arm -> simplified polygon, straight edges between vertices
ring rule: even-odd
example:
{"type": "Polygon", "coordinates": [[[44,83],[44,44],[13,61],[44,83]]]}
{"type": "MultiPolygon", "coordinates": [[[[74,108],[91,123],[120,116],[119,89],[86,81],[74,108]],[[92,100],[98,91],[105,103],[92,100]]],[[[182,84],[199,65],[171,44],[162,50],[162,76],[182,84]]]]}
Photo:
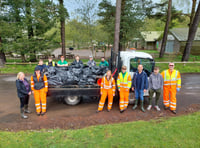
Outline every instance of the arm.
{"type": "Polygon", "coordinates": [[[177,79],[177,88],[181,88],[181,76],[179,71],[178,70],[177,79]]]}
{"type": "Polygon", "coordinates": [[[34,83],[33,76],[31,76],[31,90],[34,91],[34,83]]]}
{"type": "Polygon", "coordinates": [[[120,75],[118,75],[117,81],[117,85],[119,91],[120,89],[120,75]]]}
{"type": "Polygon", "coordinates": [[[132,85],[132,82],[130,74],[129,73],[128,80],[128,88],[130,89],[132,85]]]}
{"type": "Polygon", "coordinates": [[[145,88],[147,91],[148,87],[148,80],[146,72],[145,74],[145,88]]]}
{"type": "Polygon", "coordinates": [[[46,75],[44,75],[43,79],[45,86],[45,92],[48,92],[48,81],[46,75]]]}
{"type": "Polygon", "coordinates": [[[113,96],[115,96],[115,92],[116,88],[115,85],[115,81],[113,77],[112,85],[113,89],[112,87],[113,92],[113,96]]]}
{"type": "Polygon", "coordinates": [[[101,87],[100,92],[101,96],[103,92],[103,88],[104,82],[103,84],[104,80],[104,76],[101,81],[101,87]]]}
{"type": "Polygon", "coordinates": [[[132,88],[135,88],[135,84],[136,74],[134,74],[132,81],[132,88]]]}
{"type": "Polygon", "coordinates": [[[149,80],[149,89],[152,89],[152,75],[150,75],[149,80]]]}
{"type": "Polygon", "coordinates": [[[28,92],[22,89],[21,88],[20,83],[21,82],[17,81],[16,82],[17,91],[23,94],[28,95],[28,92]]]}
{"type": "Polygon", "coordinates": [[[164,81],[162,76],[160,76],[161,81],[161,85],[160,88],[163,89],[164,81]]]}

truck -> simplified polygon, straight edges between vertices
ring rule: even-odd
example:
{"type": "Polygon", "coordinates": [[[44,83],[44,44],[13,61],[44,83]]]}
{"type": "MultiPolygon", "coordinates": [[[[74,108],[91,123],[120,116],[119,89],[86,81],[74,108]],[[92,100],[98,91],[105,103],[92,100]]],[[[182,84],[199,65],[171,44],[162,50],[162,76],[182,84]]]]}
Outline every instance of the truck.
{"type": "MultiPolygon", "coordinates": [[[[109,63],[111,66],[110,68],[112,72],[116,71],[117,68],[117,72],[113,78],[117,79],[117,76],[121,69],[121,66],[124,65],[127,67],[127,72],[129,72],[131,76],[132,79],[134,74],[137,70],[138,64],[142,64],[144,68],[144,71],[147,73],[148,77],[149,77],[154,68],[155,63],[153,57],[149,54],[144,52],[140,52],[133,50],[129,50],[125,51],[121,51],[117,53],[119,54],[114,55],[111,53],[111,59],[109,63]],[[114,63],[112,59],[115,59],[114,63]],[[113,58],[112,57],[116,56],[113,58]]],[[[77,85],[69,85],[59,86],[61,85],[53,86],[49,86],[48,92],[47,96],[55,97],[61,99],[65,103],[69,105],[77,105],[81,100],[84,96],[95,98],[99,98],[100,96],[100,86],[97,84],[93,85],[83,85],[85,86],[77,85]]],[[[131,90],[129,97],[129,103],[133,105],[134,99],[134,94],[131,90]]],[[[144,92],[144,97],[148,97],[148,90],[145,94],[144,92]]],[[[118,97],[117,93],[115,97],[118,97]]]]}

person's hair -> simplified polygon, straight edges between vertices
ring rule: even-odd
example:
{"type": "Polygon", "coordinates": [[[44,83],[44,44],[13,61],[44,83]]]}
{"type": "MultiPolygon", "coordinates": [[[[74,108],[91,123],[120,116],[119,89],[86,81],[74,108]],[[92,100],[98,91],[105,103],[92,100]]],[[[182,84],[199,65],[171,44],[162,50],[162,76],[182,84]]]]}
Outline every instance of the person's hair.
{"type": "Polygon", "coordinates": [[[141,65],[143,68],[143,65],[141,64],[138,64],[139,67],[141,65]]]}
{"type": "Polygon", "coordinates": [[[159,70],[159,67],[156,66],[155,68],[154,66],[154,70],[159,70]]]}
{"type": "Polygon", "coordinates": [[[104,58],[105,60],[105,57],[101,57],[101,59],[104,58]]]}
{"type": "Polygon", "coordinates": [[[22,74],[26,75],[22,72],[19,72],[17,75],[17,79],[19,79],[22,74]]]}
{"type": "Polygon", "coordinates": [[[44,62],[43,61],[42,59],[39,59],[39,63],[40,61],[44,62]]]}
{"type": "Polygon", "coordinates": [[[111,70],[109,70],[105,73],[107,74],[109,72],[112,74],[111,70]]]}
{"type": "Polygon", "coordinates": [[[79,57],[80,59],[79,55],[76,55],[75,58],[79,57]]]}
{"type": "Polygon", "coordinates": [[[169,65],[171,64],[175,65],[174,62],[169,62],[168,66],[169,65]]]}
{"type": "Polygon", "coordinates": [[[123,64],[122,69],[126,70],[128,68],[124,65],[123,64]]]}
{"type": "Polygon", "coordinates": [[[63,54],[60,58],[64,58],[63,54]]]}
{"type": "Polygon", "coordinates": [[[50,55],[48,58],[49,59],[53,59],[50,55]]]}

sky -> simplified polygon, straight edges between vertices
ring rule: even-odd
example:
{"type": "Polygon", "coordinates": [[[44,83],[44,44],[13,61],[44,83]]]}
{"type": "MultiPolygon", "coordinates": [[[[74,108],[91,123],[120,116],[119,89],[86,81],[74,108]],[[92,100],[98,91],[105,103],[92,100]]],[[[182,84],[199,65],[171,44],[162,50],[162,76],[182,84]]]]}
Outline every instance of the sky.
{"type": "MultiPolygon", "coordinates": [[[[75,10],[79,8],[82,3],[83,0],[64,0],[65,9],[66,7],[71,17],[73,17],[73,15],[77,15],[76,14],[75,10]]],[[[173,0],[173,4],[172,5],[176,7],[179,10],[181,10],[185,13],[191,12],[190,11],[189,7],[190,9],[192,4],[190,1],[190,4],[186,3],[187,0],[173,0]],[[176,2],[179,1],[179,3],[176,2]]],[[[151,0],[155,3],[158,3],[164,0],[151,0]]],[[[95,0],[97,1],[96,6],[98,9],[98,3],[102,2],[100,1],[102,0],[95,0]]],[[[116,0],[110,0],[114,5],[116,2],[116,0]]],[[[56,2],[58,2],[58,0],[53,0],[56,2]]]]}

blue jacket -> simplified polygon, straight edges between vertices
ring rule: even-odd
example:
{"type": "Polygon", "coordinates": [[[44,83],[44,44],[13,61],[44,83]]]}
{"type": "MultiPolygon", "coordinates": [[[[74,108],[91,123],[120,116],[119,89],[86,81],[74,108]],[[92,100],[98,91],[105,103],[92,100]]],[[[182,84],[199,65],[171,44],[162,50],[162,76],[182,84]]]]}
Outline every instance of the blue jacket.
{"type": "MultiPolygon", "coordinates": [[[[19,80],[16,80],[17,93],[19,98],[22,98],[28,95],[28,93],[25,86],[23,82],[18,79],[19,80]]],[[[29,91],[31,91],[30,84],[29,86],[29,91]]],[[[25,78],[24,80],[28,82],[27,78],[26,80],[25,78]]]]}
{"type": "Polygon", "coordinates": [[[142,70],[141,77],[139,80],[137,79],[139,75],[139,73],[137,70],[134,74],[134,76],[132,80],[132,87],[134,87],[134,89],[139,90],[149,89],[148,88],[148,83],[147,74],[143,71],[142,70]],[[142,88],[138,89],[136,84],[138,84],[138,83],[142,86],[140,87],[142,88]]]}

